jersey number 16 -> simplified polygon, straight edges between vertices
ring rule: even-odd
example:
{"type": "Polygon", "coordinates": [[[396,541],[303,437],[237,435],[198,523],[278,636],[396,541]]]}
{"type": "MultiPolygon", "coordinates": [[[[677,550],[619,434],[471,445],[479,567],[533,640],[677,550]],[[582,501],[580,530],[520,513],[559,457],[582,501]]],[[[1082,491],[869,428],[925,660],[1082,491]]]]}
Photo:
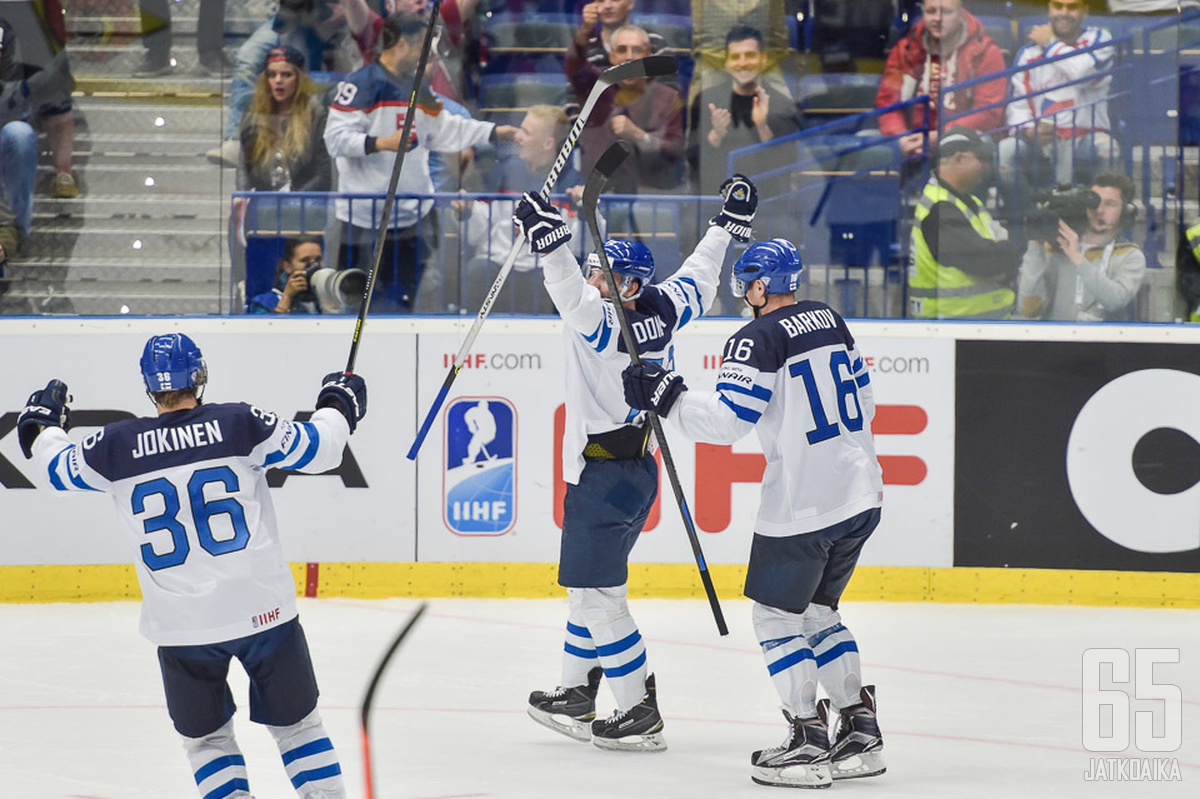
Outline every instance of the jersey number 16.
{"type": "MultiPolygon", "coordinates": [[[[850,432],[862,431],[864,421],[849,355],[845,350],[836,350],[830,355],[829,372],[837,392],[836,401],[840,420],[850,432]],[[843,378],[843,367],[847,374],[843,378]]],[[[789,369],[790,376],[802,378],[810,405],[815,427],[806,434],[809,443],[814,444],[837,436],[841,432],[837,422],[830,422],[821,397],[818,381],[824,379],[822,375],[814,374],[812,363],[806,359],[790,364],[789,369]]]]}

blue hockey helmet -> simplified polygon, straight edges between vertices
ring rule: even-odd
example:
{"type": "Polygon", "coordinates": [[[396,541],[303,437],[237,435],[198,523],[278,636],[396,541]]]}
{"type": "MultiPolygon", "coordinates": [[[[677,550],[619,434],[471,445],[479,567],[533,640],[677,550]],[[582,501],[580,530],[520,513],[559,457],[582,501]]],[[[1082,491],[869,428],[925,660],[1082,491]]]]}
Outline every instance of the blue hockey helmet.
{"type": "MultiPolygon", "coordinates": [[[[609,239],[604,243],[603,248],[612,270],[621,276],[620,290],[624,293],[634,279],[640,280],[639,292],[628,299],[633,299],[640,295],[641,291],[652,282],[654,275],[654,263],[652,254],[647,247],[639,242],[617,239],[609,239]]],[[[599,255],[593,252],[588,255],[585,263],[590,268],[600,269],[599,255]]]]}
{"type": "Polygon", "coordinates": [[[731,292],[736,297],[743,297],[749,284],[757,279],[762,280],[768,294],[779,294],[793,292],[798,289],[804,266],[797,248],[787,239],[775,238],[768,241],[754,243],[748,247],[734,265],[731,276],[731,292]]]}
{"type": "Polygon", "coordinates": [[[202,387],[207,382],[207,369],[201,350],[187,335],[180,333],[154,335],[146,343],[139,363],[147,391],[152,394],[160,392],[202,387]]]}

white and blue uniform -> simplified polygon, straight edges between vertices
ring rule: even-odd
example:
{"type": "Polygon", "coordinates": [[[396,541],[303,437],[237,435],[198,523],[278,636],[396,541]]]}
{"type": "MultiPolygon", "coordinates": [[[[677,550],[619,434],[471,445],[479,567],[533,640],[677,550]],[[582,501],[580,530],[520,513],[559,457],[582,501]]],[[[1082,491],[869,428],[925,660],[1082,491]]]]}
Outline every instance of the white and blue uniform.
{"type": "MultiPolygon", "coordinates": [[[[375,61],[352,74],[339,84],[330,108],[324,134],[325,145],[331,157],[336,159],[339,192],[384,194],[387,190],[396,155],[393,151],[366,152],[367,140],[394,135],[404,127],[412,91],[411,77],[399,78],[375,61]]],[[[425,94],[419,96],[413,127],[416,142],[404,157],[396,193],[433,193],[434,187],[429,165],[429,152],[456,152],[487,142],[495,128],[495,124],[447,113],[436,98],[425,94]]],[[[382,203],[366,200],[351,201],[338,198],[336,202],[336,217],[340,220],[353,223],[357,228],[380,228],[382,203]]],[[[432,201],[419,202],[412,199],[397,199],[389,226],[395,228],[411,227],[433,207],[432,201]]]]}
{"type": "Polygon", "coordinates": [[[108,425],[76,445],[60,427],[45,427],[32,445],[38,476],[56,491],[102,491],[111,495],[127,533],[142,593],[141,633],[158,645],[168,709],[188,755],[201,797],[250,797],[246,765],[233,737],[232,718],[235,707],[226,679],[230,658],[238,657],[251,679],[250,719],[268,726],[280,749],[288,776],[300,797],[345,798],[338,759],[316,709],[317,687],[304,635],[297,618],[295,581],[284,559],[265,473],[271,468],[320,473],[338,465],[351,430],[345,417],[332,407],[316,410],[308,422],[294,422],[242,403],[206,405],[108,425]]]}
{"type": "Polygon", "coordinates": [[[784,704],[801,717],[815,716],[817,677],[837,708],[858,703],[861,678],[856,641],[840,620],[837,607],[864,543],[879,522],[882,499],[882,475],[870,428],[876,409],[869,371],[842,317],[822,302],[802,301],[754,319],[727,340],[715,392],[685,391],[670,410],[670,418],[691,439],[722,444],[734,443],[756,428],[767,461],[745,588],[746,595],[757,602],[752,616],[769,671],[784,704]]]}
{"type": "MultiPolygon", "coordinates": [[[[648,672],[645,645],[626,604],[628,558],[657,495],[657,466],[652,450],[635,446],[647,436],[643,412],[629,408],[624,398],[620,373],[630,362],[614,307],[594,286],[588,284],[567,247],[561,247],[541,257],[545,286],[564,322],[567,353],[566,376],[566,421],[562,451],[564,479],[567,483],[558,581],[568,588],[569,607],[561,686],[584,685],[589,670],[600,664],[622,712],[641,702],[648,672]],[[633,450],[613,455],[596,455],[613,436],[634,442],[633,450]]],[[[672,335],[711,308],[731,234],[712,225],[691,256],[667,280],[646,287],[626,314],[633,329],[641,357],[670,367],[674,360],[672,335]]]]}
{"type": "Polygon", "coordinates": [[[102,491],[110,494],[129,537],[143,598],[140,632],[154,643],[163,646],[209,644],[248,636],[296,618],[295,582],[284,558],[266,478],[269,467],[319,473],[338,466],[350,432],[345,417],[335,409],[318,409],[309,422],[293,422],[245,404],[206,404],[154,418],[133,419],[111,424],[76,445],[60,428],[47,428],[34,442],[39,474],[57,491],[102,491]]]}

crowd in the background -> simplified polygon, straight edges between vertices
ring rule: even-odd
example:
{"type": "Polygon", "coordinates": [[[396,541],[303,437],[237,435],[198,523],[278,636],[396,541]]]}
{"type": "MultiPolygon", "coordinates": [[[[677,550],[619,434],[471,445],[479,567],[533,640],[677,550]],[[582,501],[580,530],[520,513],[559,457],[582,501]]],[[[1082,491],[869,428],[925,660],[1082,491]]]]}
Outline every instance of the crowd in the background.
{"type": "MultiPolygon", "coordinates": [[[[569,124],[605,68],[654,54],[674,54],[682,66],[675,76],[626,80],[600,98],[580,133],[575,164],[555,186],[555,194],[578,201],[583,178],[609,144],[622,139],[633,151],[608,189],[623,194],[709,195],[731,170],[764,174],[797,158],[797,150],[769,143],[860,111],[848,138],[825,137],[840,154],[822,163],[832,176],[866,170],[894,170],[918,209],[903,231],[929,229],[928,219],[954,219],[984,241],[1012,251],[1003,274],[971,275],[972,268],[943,261],[939,247],[955,236],[917,236],[909,275],[918,290],[969,296],[974,284],[1001,282],[1012,300],[990,315],[1071,316],[1063,299],[1025,302],[1035,281],[1047,292],[1046,266],[1075,251],[1028,221],[1042,191],[1056,184],[1097,185],[1126,169],[1109,107],[1116,53],[1112,34],[1095,15],[1178,13],[1177,3],[1068,0],[1003,4],[978,0],[766,0],[732,3],[722,0],[491,0],[444,0],[409,142],[399,138],[432,4],[429,0],[285,0],[234,48],[222,25],[232,0],[200,0],[194,39],[200,74],[228,78],[222,143],[206,154],[212,161],[236,168],[239,191],[385,193],[394,152],[407,148],[400,192],[519,191],[538,187],[569,124]],[[873,108],[843,108],[836,118],[810,101],[814,77],[878,73],[873,108]],[[961,188],[938,174],[953,154],[938,150],[951,127],[976,132],[980,143],[956,152],[980,158],[981,175],[961,188]],[[503,20],[518,23],[517,35],[498,33],[503,20]],[[1022,264],[1039,262],[1039,283],[1022,264]],[[538,40],[538,24],[550,31],[548,41],[538,40]]],[[[464,230],[461,301],[468,304],[497,265],[483,221],[510,234],[507,220],[484,202],[444,204],[404,199],[384,226],[376,202],[338,200],[327,250],[333,267],[368,267],[378,227],[387,231],[377,296],[380,310],[412,311],[436,255],[447,225],[464,230]]],[[[36,126],[46,132],[54,166],[52,196],[69,199],[79,191],[71,164],[71,78],[60,34],[40,64],[19,61],[19,36],[3,16],[31,4],[7,3],[0,11],[0,172],[8,214],[0,214],[0,247],[11,256],[29,234],[37,151],[36,126]]],[[[139,0],[144,55],[131,77],[160,80],[179,69],[171,53],[179,49],[167,0],[139,0]]],[[[1056,291],[1094,297],[1102,307],[1078,318],[1129,318],[1131,295],[1070,287],[1083,278],[1061,269],[1056,291]]],[[[1112,250],[1083,247],[1081,273],[1112,268],[1112,250]]],[[[789,235],[792,221],[766,204],[766,235],[789,235]]],[[[1132,235],[1134,198],[1122,186],[1121,235],[1132,235]]],[[[916,315],[930,315],[928,307],[972,307],[972,302],[930,302],[916,315]]],[[[1136,296],[1141,276],[1128,268],[1122,278],[1136,296]]],[[[1086,241],[1086,218],[1070,232],[1086,241]]]]}

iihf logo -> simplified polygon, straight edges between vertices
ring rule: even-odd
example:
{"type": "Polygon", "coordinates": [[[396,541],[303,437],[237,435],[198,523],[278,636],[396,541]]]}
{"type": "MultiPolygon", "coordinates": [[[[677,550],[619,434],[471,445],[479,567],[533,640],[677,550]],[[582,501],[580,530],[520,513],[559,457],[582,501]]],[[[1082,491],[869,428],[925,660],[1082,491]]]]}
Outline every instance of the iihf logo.
{"type": "Polygon", "coordinates": [[[463,397],[453,402],[446,411],[445,424],[446,431],[443,494],[445,523],[453,533],[465,535],[502,535],[511,530],[516,517],[515,476],[515,410],[507,400],[496,398],[463,397]]]}

